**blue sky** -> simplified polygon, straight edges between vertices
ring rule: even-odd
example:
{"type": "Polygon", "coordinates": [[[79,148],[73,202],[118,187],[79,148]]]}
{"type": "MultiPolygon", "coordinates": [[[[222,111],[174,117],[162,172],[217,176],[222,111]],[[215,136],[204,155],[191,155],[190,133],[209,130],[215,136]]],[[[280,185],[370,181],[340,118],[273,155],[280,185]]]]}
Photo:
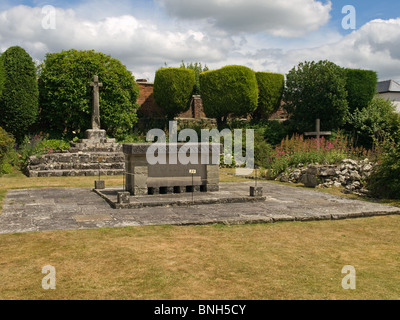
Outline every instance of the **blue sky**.
{"type": "Polygon", "coordinates": [[[57,52],[73,48],[81,50],[94,50],[103,52],[121,60],[136,77],[153,79],[155,71],[166,63],[170,66],[179,66],[182,60],[207,64],[211,69],[230,64],[245,65],[257,71],[279,72],[284,74],[300,62],[306,60],[330,60],[344,67],[376,70],[381,80],[391,79],[400,80],[400,2],[393,0],[374,1],[370,0],[339,0],[335,1],[299,0],[282,1],[270,0],[148,0],[46,1],[37,0],[25,1],[4,1],[0,2],[0,53],[13,45],[23,46],[37,62],[43,60],[47,52],[57,52]],[[345,30],[342,26],[344,15],[341,8],[351,4],[356,10],[356,30],[345,30]],[[41,9],[46,5],[54,6],[55,28],[43,28],[43,20],[47,18],[41,9]]]}

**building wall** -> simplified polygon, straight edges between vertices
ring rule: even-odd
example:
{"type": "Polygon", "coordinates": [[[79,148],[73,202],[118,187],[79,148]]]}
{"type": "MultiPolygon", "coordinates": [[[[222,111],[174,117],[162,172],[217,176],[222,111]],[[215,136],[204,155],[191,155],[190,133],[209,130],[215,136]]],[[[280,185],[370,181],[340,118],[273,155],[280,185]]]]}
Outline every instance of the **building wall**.
{"type": "Polygon", "coordinates": [[[378,94],[379,97],[383,97],[382,98],[391,100],[396,106],[397,112],[400,113],[400,93],[394,92],[390,92],[386,93],[378,94]]]}
{"type": "MultiPolygon", "coordinates": [[[[138,113],[139,117],[156,118],[161,118],[165,117],[165,113],[162,110],[157,104],[154,98],[154,84],[150,82],[143,81],[138,80],[137,82],[139,86],[139,96],[138,100],[139,108],[138,113]]],[[[179,118],[194,119],[205,119],[206,116],[203,110],[202,100],[200,96],[194,96],[189,110],[177,116],[179,118]]]]}

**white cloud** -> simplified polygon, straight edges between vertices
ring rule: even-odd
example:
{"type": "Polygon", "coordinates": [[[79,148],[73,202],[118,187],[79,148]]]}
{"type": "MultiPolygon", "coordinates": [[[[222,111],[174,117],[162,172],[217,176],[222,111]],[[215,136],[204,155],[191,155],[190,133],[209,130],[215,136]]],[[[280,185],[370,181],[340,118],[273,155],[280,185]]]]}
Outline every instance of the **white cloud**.
{"type": "Polygon", "coordinates": [[[359,29],[344,37],[338,42],[315,48],[308,49],[294,50],[287,53],[283,58],[286,64],[296,64],[301,61],[308,60],[330,60],[343,67],[376,70],[380,79],[400,79],[400,18],[388,20],[374,20],[369,22],[359,29]]]}
{"type": "MultiPolygon", "coordinates": [[[[100,19],[94,19],[89,15],[85,19],[82,7],[77,11],[73,9],[56,9],[56,30],[45,30],[42,26],[43,15],[41,8],[32,8],[25,6],[18,6],[0,12],[0,53],[12,45],[19,45],[25,48],[35,59],[42,60],[47,52],[58,52],[71,49],[84,50],[94,50],[109,54],[118,59],[132,71],[136,77],[153,79],[156,70],[166,62],[171,66],[179,66],[182,60],[189,62],[203,62],[211,68],[217,68],[231,64],[245,65],[257,71],[265,71],[286,73],[300,62],[307,60],[330,60],[344,67],[378,70],[379,78],[400,80],[400,18],[389,20],[373,20],[359,29],[345,36],[325,26],[300,38],[283,39],[264,32],[230,34],[206,22],[164,19],[139,18],[127,12],[122,15],[105,15],[100,19]]],[[[199,2],[199,11],[191,14],[199,18],[208,15],[207,2],[199,2]]],[[[313,1],[295,0],[295,3],[315,3],[317,9],[327,8],[313,1]]],[[[212,3],[227,6],[226,0],[212,1],[212,3]]],[[[234,4],[239,7],[243,5],[243,0],[234,0],[234,4]]],[[[247,4],[252,7],[256,0],[246,0],[247,4]]],[[[177,4],[177,0],[169,0],[170,4],[177,4]]],[[[289,25],[286,32],[295,25],[289,25]]],[[[228,31],[228,21],[224,20],[228,31]]],[[[315,26],[319,23],[309,23],[315,26]]]]}
{"type": "Polygon", "coordinates": [[[316,30],[327,23],[330,19],[330,13],[332,6],[330,1],[324,4],[322,2],[313,0],[295,0],[287,1],[265,0],[205,0],[201,1],[175,0],[156,0],[160,5],[164,7],[169,14],[180,19],[201,20],[206,20],[210,24],[231,34],[258,32],[265,32],[274,36],[291,37],[299,37],[316,30]]]}
{"type": "Polygon", "coordinates": [[[42,26],[43,15],[41,8],[32,8],[25,6],[18,6],[0,13],[0,38],[2,51],[13,45],[21,45],[34,56],[43,58],[47,52],[57,52],[73,48],[80,50],[95,50],[110,54],[121,61],[138,74],[144,73],[151,68],[160,67],[165,62],[172,62],[192,59],[202,61],[206,60],[223,59],[231,46],[231,41],[227,39],[221,39],[211,38],[201,31],[192,29],[181,31],[163,29],[151,21],[140,20],[130,15],[126,15],[115,17],[109,17],[99,20],[91,20],[78,18],[74,10],[56,9],[56,30],[45,30],[42,26]]]}

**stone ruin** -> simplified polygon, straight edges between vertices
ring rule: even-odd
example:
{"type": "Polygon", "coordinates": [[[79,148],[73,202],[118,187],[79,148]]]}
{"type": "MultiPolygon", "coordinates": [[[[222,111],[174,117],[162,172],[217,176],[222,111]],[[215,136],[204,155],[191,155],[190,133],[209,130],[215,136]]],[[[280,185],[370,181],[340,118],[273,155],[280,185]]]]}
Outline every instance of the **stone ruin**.
{"type": "Polygon", "coordinates": [[[122,145],[116,143],[115,139],[107,138],[106,131],[101,129],[100,120],[99,95],[99,88],[103,86],[98,80],[98,76],[94,76],[94,80],[91,84],[93,89],[92,129],[85,131],[85,139],[82,139],[77,142],[71,142],[71,148],[66,151],[44,155],[40,157],[34,156],[29,158],[26,173],[29,177],[50,177],[73,176],[96,176],[100,174],[108,176],[117,175],[123,175],[125,171],[125,157],[122,151],[122,145]]]}

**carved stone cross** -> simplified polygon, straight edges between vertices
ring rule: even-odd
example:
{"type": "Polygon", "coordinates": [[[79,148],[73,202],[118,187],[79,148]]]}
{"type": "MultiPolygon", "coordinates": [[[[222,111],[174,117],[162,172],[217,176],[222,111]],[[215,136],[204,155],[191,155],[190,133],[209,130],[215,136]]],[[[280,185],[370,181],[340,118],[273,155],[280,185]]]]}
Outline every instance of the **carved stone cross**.
{"type": "Polygon", "coordinates": [[[96,74],[94,77],[94,82],[90,83],[90,86],[94,87],[93,88],[93,100],[92,121],[92,129],[95,130],[99,130],[101,129],[100,118],[99,95],[99,88],[103,86],[103,84],[99,82],[98,77],[96,74]]]}
{"type": "Polygon", "coordinates": [[[320,127],[320,119],[317,119],[316,122],[316,131],[314,132],[307,132],[306,131],[305,136],[315,136],[317,137],[317,141],[318,149],[320,148],[320,140],[321,136],[327,136],[332,134],[332,132],[330,131],[321,131],[320,127]]]}

